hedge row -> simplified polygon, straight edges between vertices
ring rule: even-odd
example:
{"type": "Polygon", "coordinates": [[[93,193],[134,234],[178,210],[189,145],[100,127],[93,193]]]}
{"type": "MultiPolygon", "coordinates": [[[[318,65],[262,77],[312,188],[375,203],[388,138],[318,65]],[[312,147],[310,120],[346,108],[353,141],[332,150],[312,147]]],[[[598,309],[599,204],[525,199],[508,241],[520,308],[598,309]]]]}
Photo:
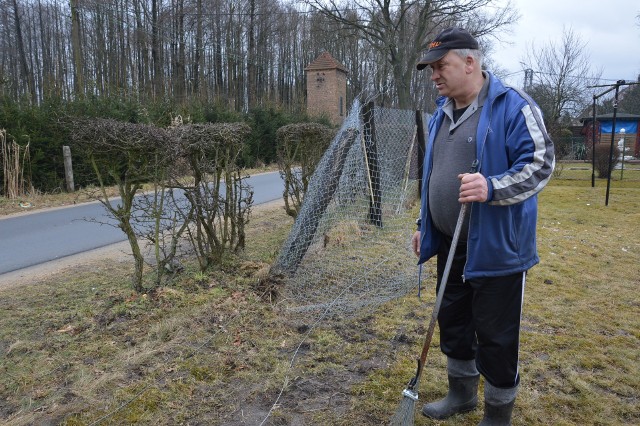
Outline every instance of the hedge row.
{"type": "MultiPolygon", "coordinates": [[[[261,107],[244,114],[231,111],[219,105],[195,103],[187,105],[177,105],[167,101],[150,104],[141,104],[135,101],[109,98],[87,98],[70,102],[62,102],[56,99],[50,99],[37,106],[12,101],[5,99],[0,100],[0,129],[6,129],[9,142],[15,141],[22,146],[29,144],[30,158],[28,173],[35,189],[42,192],[53,192],[64,188],[64,167],[62,155],[62,147],[69,144],[70,137],[69,118],[77,117],[94,118],[108,118],[126,122],[152,124],[163,127],[170,125],[173,118],[180,116],[187,122],[198,123],[246,122],[252,129],[251,135],[247,138],[240,163],[241,167],[253,167],[276,162],[276,130],[287,124],[312,121],[304,113],[294,114],[275,107],[261,107]]],[[[78,188],[96,183],[95,178],[86,159],[72,151],[75,183],[78,188]]]]}

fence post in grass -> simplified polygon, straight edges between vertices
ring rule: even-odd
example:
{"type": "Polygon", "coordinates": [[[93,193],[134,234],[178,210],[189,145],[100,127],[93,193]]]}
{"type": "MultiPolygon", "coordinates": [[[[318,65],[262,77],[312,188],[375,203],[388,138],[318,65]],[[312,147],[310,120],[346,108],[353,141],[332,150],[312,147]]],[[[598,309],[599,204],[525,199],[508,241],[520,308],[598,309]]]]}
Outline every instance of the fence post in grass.
{"type": "Polygon", "coordinates": [[[67,189],[68,192],[74,192],[75,188],[74,187],[74,179],[72,165],[72,160],[70,148],[69,146],[63,146],[63,157],[64,161],[65,177],[67,189]]]}
{"type": "Polygon", "coordinates": [[[380,174],[379,164],[378,160],[377,143],[374,118],[374,102],[369,102],[363,106],[362,114],[364,123],[363,126],[365,149],[365,159],[370,187],[370,205],[368,218],[369,222],[379,227],[382,227],[381,193],[380,174]]]}

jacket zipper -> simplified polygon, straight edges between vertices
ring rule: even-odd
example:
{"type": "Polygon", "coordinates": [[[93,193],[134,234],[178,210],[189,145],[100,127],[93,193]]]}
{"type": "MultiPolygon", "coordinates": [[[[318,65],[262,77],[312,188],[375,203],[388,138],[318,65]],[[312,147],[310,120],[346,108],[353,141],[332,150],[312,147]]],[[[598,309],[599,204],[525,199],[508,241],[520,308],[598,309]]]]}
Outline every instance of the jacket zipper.
{"type": "MultiPolygon", "coordinates": [[[[492,116],[493,110],[493,104],[498,95],[491,99],[491,101],[489,112],[488,124],[487,125],[486,130],[483,136],[480,150],[480,154],[477,159],[478,161],[477,172],[480,173],[482,169],[482,163],[485,151],[486,140],[491,129],[492,116]]],[[[466,280],[465,273],[467,269],[467,265],[469,258],[469,237],[471,229],[471,221],[473,209],[473,202],[469,207],[469,225],[467,232],[467,241],[465,263],[463,270],[462,278],[463,284],[466,280]]]]}

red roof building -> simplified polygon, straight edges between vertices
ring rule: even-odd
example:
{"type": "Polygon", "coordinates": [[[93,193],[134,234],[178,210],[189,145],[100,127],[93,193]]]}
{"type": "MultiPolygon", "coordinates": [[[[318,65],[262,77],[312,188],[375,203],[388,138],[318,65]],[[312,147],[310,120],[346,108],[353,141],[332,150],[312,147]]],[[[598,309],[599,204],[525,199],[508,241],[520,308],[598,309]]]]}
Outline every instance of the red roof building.
{"type": "Polygon", "coordinates": [[[346,85],[347,69],[327,52],[324,52],[305,68],[307,82],[306,86],[307,90],[307,113],[311,116],[319,117],[324,116],[328,118],[334,125],[340,125],[344,119],[346,112],[346,85]]]}

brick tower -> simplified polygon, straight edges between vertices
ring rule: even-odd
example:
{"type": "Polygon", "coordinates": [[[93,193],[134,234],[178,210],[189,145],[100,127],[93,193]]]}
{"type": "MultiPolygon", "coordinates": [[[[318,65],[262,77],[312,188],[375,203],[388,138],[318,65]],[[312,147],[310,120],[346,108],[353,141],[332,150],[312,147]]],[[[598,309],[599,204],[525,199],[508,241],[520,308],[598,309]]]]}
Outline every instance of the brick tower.
{"type": "Polygon", "coordinates": [[[328,52],[324,52],[305,68],[307,84],[307,113],[311,116],[317,116],[324,115],[328,117],[334,125],[340,125],[346,114],[346,81],[347,71],[345,67],[335,59],[328,52]]]}

